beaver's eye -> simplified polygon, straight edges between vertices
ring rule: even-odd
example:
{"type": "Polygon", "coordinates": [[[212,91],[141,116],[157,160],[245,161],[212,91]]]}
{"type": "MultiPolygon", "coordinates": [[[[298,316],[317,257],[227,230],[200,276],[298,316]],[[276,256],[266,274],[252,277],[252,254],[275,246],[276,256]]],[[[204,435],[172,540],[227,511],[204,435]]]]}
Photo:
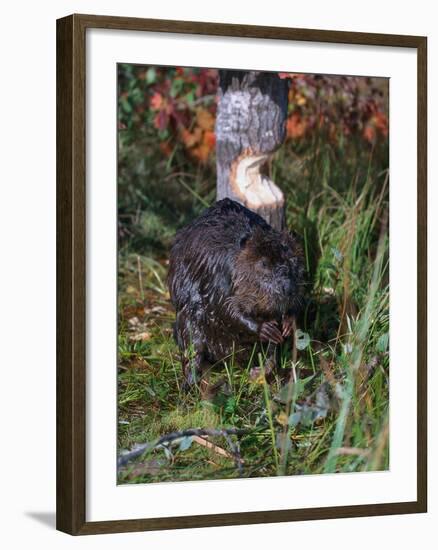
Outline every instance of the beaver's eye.
{"type": "Polygon", "coordinates": [[[261,262],[261,264],[263,268],[267,268],[268,267],[268,263],[267,260],[263,259],[261,262]]]}
{"type": "Polygon", "coordinates": [[[281,247],[283,252],[287,252],[288,250],[288,246],[286,244],[282,244],[281,247]]]}

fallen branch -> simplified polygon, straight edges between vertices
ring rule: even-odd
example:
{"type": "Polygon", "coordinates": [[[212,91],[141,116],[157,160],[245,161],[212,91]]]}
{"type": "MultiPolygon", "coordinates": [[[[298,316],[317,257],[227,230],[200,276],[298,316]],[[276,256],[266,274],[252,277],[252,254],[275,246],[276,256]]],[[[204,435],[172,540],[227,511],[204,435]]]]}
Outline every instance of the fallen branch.
{"type": "Polygon", "coordinates": [[[181,431],[174,432],[164,435],[152,442],[148,442],[136,446],[133,450],[124,452],[119,455],[117,463],[118,470],[131,461],[147,452],[149,452],[160,446],[185,437],[195,436],[200,437],[205,436],[216,437],[221,436],[225,438],[229,446],[237,467],[240,473],[242,472],[242,460],[240,456],[240,451],[238,443],[234,443],[230,436],[233,435],[240,436],[248,433],[248,430],[235,428],[213,429],[192,428],[181,431]]]}

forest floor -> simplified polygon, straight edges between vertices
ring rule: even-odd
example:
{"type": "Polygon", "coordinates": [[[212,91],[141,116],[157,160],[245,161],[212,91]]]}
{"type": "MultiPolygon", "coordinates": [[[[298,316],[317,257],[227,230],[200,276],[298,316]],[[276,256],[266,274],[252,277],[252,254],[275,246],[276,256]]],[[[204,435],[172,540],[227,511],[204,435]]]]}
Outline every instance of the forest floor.
{"type": "Polygon", "coordinates": [[[286,145],[276,155],[270,167],[272,179],[280,184],[287,198],[287,225],[303,236],[308,276],[306,307],[299,321],[296,361],[289,342],[282,347],[282,369],[273,382],[267,384],[263,376],[253,380],[249,370],[261,360],[254,356],[249,364],[239,368],[231,357],[212,376],[212,383],[218,382],[217,392],[207,398],[198,386],[184,392],[180,357],[171,332],[174,315],[166,285],[168,252],[174,232],[214,201],[214,165],[189,170],[177,154],[157,162],[141,163],[144,151],[136,141],[136,147],[122,143],[119,176],[120,231],[119,280],[118,447],[120,452],[150,441],[150,450],[119,470],[119,483],[136,483],[345,472],[387,469],[389,464],[389,350],[388,181],[387,156],[353,143],[347,152],[319,143],[303,152],[294,152],[286,145]],[[221,430],[238,428],[240,435],[187,435],[156,445],[160,436],[193,428],[221,430]],[[135,177],[123,167],[136,165],[135,177]]]}

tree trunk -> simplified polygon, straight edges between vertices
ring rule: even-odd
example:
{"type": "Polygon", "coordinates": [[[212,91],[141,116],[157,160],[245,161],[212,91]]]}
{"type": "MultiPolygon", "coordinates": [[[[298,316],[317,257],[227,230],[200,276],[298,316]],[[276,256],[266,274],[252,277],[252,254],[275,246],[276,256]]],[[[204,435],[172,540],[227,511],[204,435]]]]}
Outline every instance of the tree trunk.
{"type": "Polygon", "coordinates": [[[284,197],[282,192],[269,178],[264,171],[264,167],[274,151],[282,144],[285,138],[288,97],[288,80],[279,78],[277,73],[245,71],[219,70],[220,77],[216,126],[217,182],[217,200],[228,197],[239,202],[260,215],[275,228],[280,229],[284,226],[284,197]]]}

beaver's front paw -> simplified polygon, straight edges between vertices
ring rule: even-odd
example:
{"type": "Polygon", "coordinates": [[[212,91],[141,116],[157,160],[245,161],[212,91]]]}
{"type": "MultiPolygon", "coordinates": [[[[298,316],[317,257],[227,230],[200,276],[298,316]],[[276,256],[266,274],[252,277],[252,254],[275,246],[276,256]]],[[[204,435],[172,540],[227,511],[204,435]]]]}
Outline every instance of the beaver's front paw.
{"type": "Polygon", "coordinates": [[[282,336],[285,338],[291,335],[293,331],[295,328],[295,317],[293,316],[284,316],[282,322],[282,336]]]}
{"type": "Polygon", "coordinates": [[[272,321],[268,322],[264,322],[260,325],[259,332],[259,336],[260,340],[265,341],[271,342],[275,344],[281,344],[283,340],[282,334],[277,325],[276,321],[272,321]]]}

